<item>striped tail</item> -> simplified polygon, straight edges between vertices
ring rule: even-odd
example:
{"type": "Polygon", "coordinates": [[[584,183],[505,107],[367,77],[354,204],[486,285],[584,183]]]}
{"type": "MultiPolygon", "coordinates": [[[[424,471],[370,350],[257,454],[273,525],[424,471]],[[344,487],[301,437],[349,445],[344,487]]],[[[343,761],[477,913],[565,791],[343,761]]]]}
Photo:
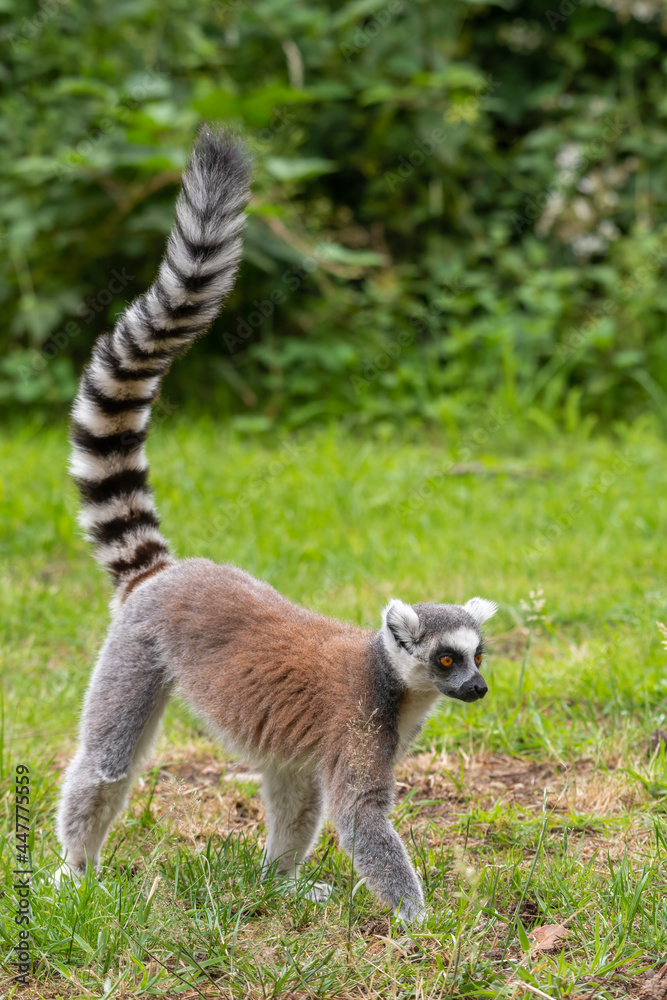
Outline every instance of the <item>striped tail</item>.
{"type": "Polygon", "coordinates": [[[85,367],[72,411],[71,468],[81,498],[80,522],[95,547],[96,560],[109,572],[122,597],[141,580],[174,562],[160,525],[148,480],[148,465],[144,447],[153,404],[170,363],[208,329],[233,286],[242,251],[242,236],[251,170],[243,145],[233,137],[203,128],[185,171],[175,210],[175,221],[155,283],[125,310],[111,333],[103,334],[95,344],[90,363],[85,367]]]}

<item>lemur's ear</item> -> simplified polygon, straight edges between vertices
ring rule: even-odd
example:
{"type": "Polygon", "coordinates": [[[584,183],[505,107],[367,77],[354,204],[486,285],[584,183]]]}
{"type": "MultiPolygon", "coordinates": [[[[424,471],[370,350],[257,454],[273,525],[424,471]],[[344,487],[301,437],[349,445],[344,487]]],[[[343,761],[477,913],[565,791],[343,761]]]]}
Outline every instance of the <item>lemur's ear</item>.
{"type": "Polygon", "coordinates": [[[383,622],[385,637],[385,643],[390,636],[397,645],[411,652],[415,644],[419,643],[421,636],[421,627],[418,615],[411,606],[398,599],[392,599],[383,611],[383,622]]]}
{"type": "Polygon", "coordinates": [[[463,605],[464,608],[476,622],[480,626],[497,612],[499,606],[495,602],[478,597],[473,597],[463,605]]]}

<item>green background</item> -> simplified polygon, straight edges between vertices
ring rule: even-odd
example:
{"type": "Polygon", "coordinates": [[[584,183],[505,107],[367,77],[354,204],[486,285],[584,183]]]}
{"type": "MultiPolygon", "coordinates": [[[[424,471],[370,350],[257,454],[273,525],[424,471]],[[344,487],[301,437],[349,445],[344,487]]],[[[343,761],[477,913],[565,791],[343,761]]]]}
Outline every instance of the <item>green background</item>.
{"type": "Polygon", "coordinates": [[[152,280],[171,222],[178,179],[198,124],[204,119],[228,121],[247,136],[256,159],[254,194],[240,284],[211,336],[177,369],[166,390],[167,399],[234,415],[249,427],[294,426],[344,415],[350,423],[439,424],[453,434],[490,401],[545,427],[576,423],[583,414],[603,423],[665,408],[664,263],[667,247],[665,216],[665,13],[659,0],[468,2],[276,0],[89,2],[1,0],[3,53],[0,71],[0,236],[7,266],[0,281],[0,399],[6,408],[61,406],[73,397],[78,372],[95,337],[152,280]]]}

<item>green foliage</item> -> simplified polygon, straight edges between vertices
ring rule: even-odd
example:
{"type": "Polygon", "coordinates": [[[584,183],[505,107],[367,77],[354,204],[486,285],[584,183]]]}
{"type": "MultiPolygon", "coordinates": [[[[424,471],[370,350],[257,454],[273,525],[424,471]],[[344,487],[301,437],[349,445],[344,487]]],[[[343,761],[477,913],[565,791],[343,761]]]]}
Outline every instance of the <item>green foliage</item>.
{"type": "Polygon", "coordinates": [[[358,421],[461,423],[491,402],[543,422],[569,421],[582,412],[606,420],[654,408],[665,413],[667,361],[663,328],[667,302],[662,276],[667,249],[663,14],[658,0],[568,3],[546,0],[436,4],[421,0],[256,0],[193,0],[105,2],[101,0],[2,0],[4,51],[0,105],[0,234],[9,268],[0,281],[0,399],[8,404],[48,404],[68,400],[93,339],[152,278],[170,223],[178,176],[199,121],[222,118],[248,134],[258,165],[242,282],[212,334],[176,371],[167,393],[179,401],[194,382],[201,404],[248,416],[258,428],[280,419],[294,425],[347,413],[358,421]]]}

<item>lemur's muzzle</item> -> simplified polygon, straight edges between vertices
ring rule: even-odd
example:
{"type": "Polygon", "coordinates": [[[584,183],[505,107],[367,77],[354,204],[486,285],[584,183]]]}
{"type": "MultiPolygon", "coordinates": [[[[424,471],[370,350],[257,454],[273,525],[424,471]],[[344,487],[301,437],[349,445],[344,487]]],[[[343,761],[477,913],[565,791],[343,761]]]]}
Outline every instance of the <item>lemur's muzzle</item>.
{"type": "Polygon", "coordinates": [[[473,702],[484,698],[488,690],[488,686],[479,672],[475,676],[460,686],[456,691],[451,693],[451,697],[467,702],[473,702]]]}

